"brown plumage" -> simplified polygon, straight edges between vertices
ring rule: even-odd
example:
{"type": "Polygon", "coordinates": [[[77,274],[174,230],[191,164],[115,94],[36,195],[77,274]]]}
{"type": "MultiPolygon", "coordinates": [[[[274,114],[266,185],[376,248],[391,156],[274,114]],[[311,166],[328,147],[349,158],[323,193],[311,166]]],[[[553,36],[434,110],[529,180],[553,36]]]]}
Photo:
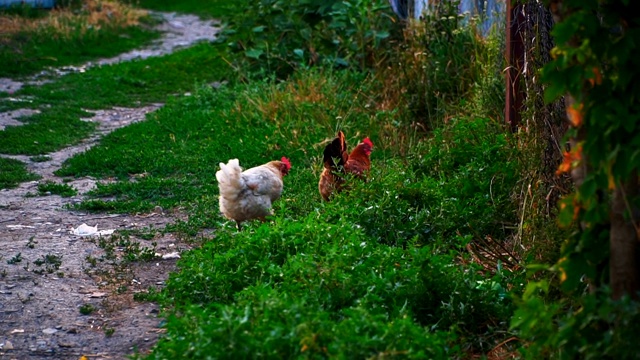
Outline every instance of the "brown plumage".
{"type": "Polygon", "coordinates": [[[351,174],[356,177],[364,179],[370,167],[370,155],[372,151],[373,145],[369,138],[366,138],[353,149],[351,153],[347,153],[347,146],[344,133],[339,131],[336,138],[329,144],[325,147],[323,158],[324,168],[321,174],[318,187],[323,199],[328,202],[334,192],[339,192],[343,189],[345,180],[345,174],[351,174]]]}

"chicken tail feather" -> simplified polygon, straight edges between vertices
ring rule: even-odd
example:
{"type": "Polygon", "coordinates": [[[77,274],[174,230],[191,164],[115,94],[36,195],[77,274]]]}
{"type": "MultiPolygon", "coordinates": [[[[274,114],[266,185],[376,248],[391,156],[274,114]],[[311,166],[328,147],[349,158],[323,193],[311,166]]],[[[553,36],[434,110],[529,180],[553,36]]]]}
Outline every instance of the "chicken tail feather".
{"type": "Polygon", "coordinates": [[[323,157],[324,167],[333,170],[340,167],[344,166],[348,159],[347,147],[344,133],[341,131],[339,131],[337,137],[330,143],[325,147],[323,157]],[[336,164],[334,159],[338,159],[338,163],[336,164]]]}
{"type": "Polygon", "coordinates": [[[219,165],[221,170],[216,172],[216,178],[219,184],[219,189],[221,197],[228,199],[235,199],[242,190],[243,187],[241,181],[242,168],[239,165],[239,159],[230,159],[227,164],[221,163],[219,165]]]}

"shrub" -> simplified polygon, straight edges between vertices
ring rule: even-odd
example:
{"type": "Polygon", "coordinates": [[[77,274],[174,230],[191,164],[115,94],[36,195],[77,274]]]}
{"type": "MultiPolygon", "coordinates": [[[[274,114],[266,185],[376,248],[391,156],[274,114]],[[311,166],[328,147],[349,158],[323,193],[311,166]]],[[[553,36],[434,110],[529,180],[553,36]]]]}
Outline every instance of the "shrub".
{"type": "Polygon", "coordinates": [[[456,2],[443,1],[436,3],[431,11],[426,13],[423,20],[419,22],[411,22],[405,29],[403,34],[404,38],[390,54],[388,66],[380,71],[381,80],[385,85],[383,93],[391,102],[398,102],[397,108],[406,109],[403,120],[424,130],[433,130],[444,124],[453,115],[490,117],[496,119],[503,118],[504,96],[504,79],[502,72],[505,66],[502,52],[504,41],[500,32],[492,32],[485,38],[478,33],[475,17],[466,22],[464,15],[459,15],[456,2]]]}
{"type": "Polygon", "coordinates": [[[221,39],[229,44],[234,52],[243,54],[237,67],[243,70],[271,73],[275,73],[278,78],[284,78],[297,68],[322,63],[340,67],[373,65],[382,48],[383,41],[389,37],[394,22],[388,2],[378,0],[359,0],[331,1],[301,0],[292,1],[274,0],[262,0],[251,4],[245,12],[239,14],[231,20],[229,30],[225,31],[221,39]]]}

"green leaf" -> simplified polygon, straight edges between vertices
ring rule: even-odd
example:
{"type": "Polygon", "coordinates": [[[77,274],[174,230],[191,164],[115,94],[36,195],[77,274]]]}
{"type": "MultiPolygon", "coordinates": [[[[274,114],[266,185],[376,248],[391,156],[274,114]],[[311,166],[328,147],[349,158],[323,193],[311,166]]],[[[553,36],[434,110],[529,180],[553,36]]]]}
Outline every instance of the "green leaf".
{"type": "Polygon", "coordinates": [[[253,28],[252,31],[256,33],[259,33],[263,32],[266,27],[267,26],[257,26],[253,28]]]}
{"type": "Polygon", "coordinates": [[[564,198],[559,201],[560,210],[558,216],[558,222],[560,226],[568,226],[573,223],[574,215],[574,209],[573,200],[576,195],[572,194],[564,198]]]}
{"type": "Polygon", "coordinates": [[[578,290],[582,283],[582,276],[591,272],[590,266],[582,255],[575,253],[573,253],[570,259],[566,259],[560,262],[559,266],[561,273],[561,288],[565,291],[570,292],[578,290]]]}
{"type": "Polygon", "coordinates": [[[376,32],[375,37],[380,40],[387,38],[390,36],[390,33],[386,31],[382,31],[380,32],[376,32]]]}
{"type": "Polygon", "coordinates": [[[346,59],[342,58],[336,58],[335,61],[336,65],[345,66],[345,67],[349,66],[349,62],[346,59]]]}
{"type": "Polygon", "coordinates": [[[584,181],[580,188],[580,196],[582,199],[586,199],[590,198],[595,195],[597,187],[596,180],[592,177],[590,177],[584,181]]]}
{"type": "Polygon", "coordinates": [[[294,49],[293,51],[295,55],[303,59],[304,59],[304,50],[300,49],[294,49]]]}
{"type": "Polygon", "coordinates": [[[526,267],[527,270],[531,270],[535,272],[549,270],[549,265],[545,264],[527,264],[526,267]]]}
{"type": "Polygon", "coordinates": [[[575,15],[568,16],[564,21],[555,24],[552,34],[557,45],[558,44],[563,44],[569,41],[570,38],[575,34],[578,29],[579,23],[571,20],[575,20],[575,15]]]}
{"type": "Polygon", "coordinates": [[[549,288],[549,284],[547,280],[542,280],[538,282],[531,282],[527,284],[525,291],[523,295],[523,299],[527,300],[533,298],[531,297],[539,292],[537,291],[542,291],[543,293],[547,293],[549,288]]]}
{"type": "Polygon", "coordinates": [[[245,51],[245,55],[250,58],[259,59],[259,58],[264,52],[263,50],[259,49],[250,49],[245,51]]]}

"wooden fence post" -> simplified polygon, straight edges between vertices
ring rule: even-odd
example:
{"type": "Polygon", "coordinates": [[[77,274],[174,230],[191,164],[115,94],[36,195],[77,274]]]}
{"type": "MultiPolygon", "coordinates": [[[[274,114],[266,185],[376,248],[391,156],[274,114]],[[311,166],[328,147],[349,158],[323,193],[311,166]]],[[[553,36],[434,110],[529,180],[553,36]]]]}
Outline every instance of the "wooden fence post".
{"type": "Polygon", "coordinates": [[[522,11],[523,5],[518,3],[514,4],[517,0],[507,0],[506,3],[506,55],[507,59],[506,80],[506,91],[505,120],[510,126],[512,131],[516,131],[521,119],[520,111],[522,110],[524,96],[520,84],[520,76],[524,67],[524,46],[522,37],[520,30],[525,21],[522,11]]]}

